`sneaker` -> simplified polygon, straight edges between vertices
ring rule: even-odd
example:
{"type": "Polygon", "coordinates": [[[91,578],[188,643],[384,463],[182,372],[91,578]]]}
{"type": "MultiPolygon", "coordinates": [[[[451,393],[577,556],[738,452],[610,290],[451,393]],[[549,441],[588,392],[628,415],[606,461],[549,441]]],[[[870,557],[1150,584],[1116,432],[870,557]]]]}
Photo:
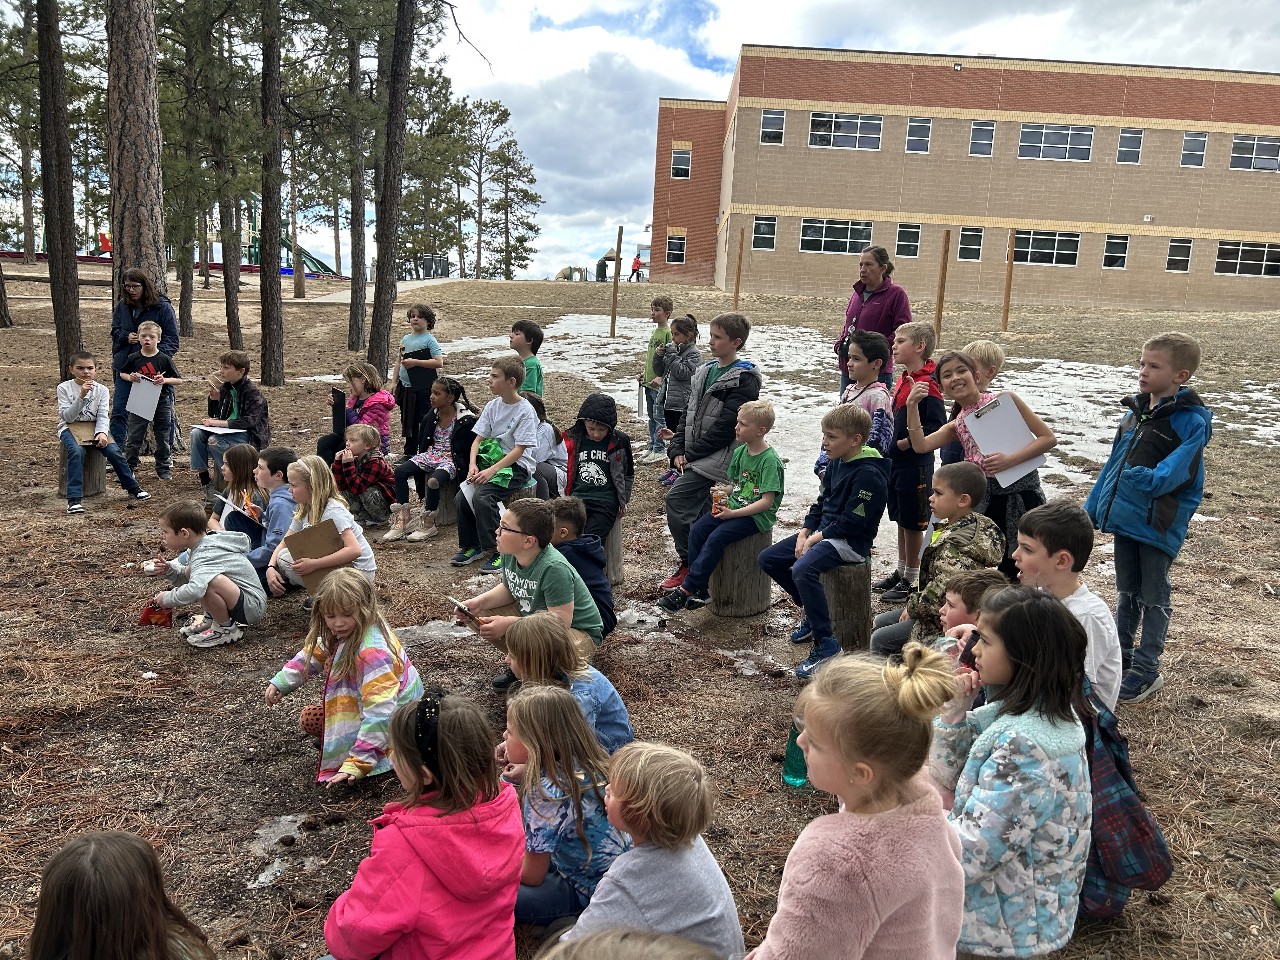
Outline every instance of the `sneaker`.
{"type": "Polygon", "coordinates": [[[520,682],[518,678],[509,667],[500,674],[492,679],[491,684],[494,690],[505,691],[520,682]]]}
{"type": "Polygon", "coordinates": [[[303,613],[310,614],[314,606],[315,600],[313,596],[307,596],[302,599],[300,606],[303,613]]]}
{"type": "Polygon", "coordinates": [[[84,508],[80,500],[69,500],[66,513],[70,515],[75,514],[80,514],[84,513],[84,508]]]}
{"type": "Polygon", "coordinates": [[[808,680],[822,664],[840,652],[840,644],[836,637],[829,635],[815,642],[810,655],[795,668],[795,674],[799,679],[808,680]]]}
{"type": "Polygon", "coordinates": [[[204,614],[200,614],[192,617],[187,624],[178,631],[183,638],[194,636],[203,632],[215,625],[212,618],[204,614]]]}
{"type": "Polygon", "coordinates": [[[712,601],[708,593],[704,588],[704,590],[689,594],[685,602],[685,609],[690,610],[699,609],[708,605],[712,601]]]}
{"type": "Polygon", "coordinates": [[[668,461],[668,457],[665,450],[652,450],[647,452],[641,462],[643,465],[650,465],[668,461]]]}
{"type": "Polygon", "coordinates": [[[801,622],[797,628],[790,634],[790,642],[794,644],[800,644],[809,641],[812,637],[812,628],[806,616],[801,622]]]}
{"type": "Polygon", "coordinates": [[[659,476],[658,480],[659,484],[668,487],[673,486],[678,478],[679,474],[673,469],[669,469],[659,476]]]}
{"type": "Polygon", "coordinates": [[[204,631],[187,637],[187,641],[191,646],[199,648],[209,648],[232,643],[243,637],[243,631],[239,624],[233,623],[226,625],[214,624],[204,631]]]}
{"type": "Polygon", "coordinates": [[[459,567],[468,565],[480,559],[482,554],[478,547],[460,549],[449,561],[451,565],[459,567]]]}
{"type": "Polygon", "coordinates": [[[136,501],[146,501],[151,499],[151,495],[146,491],[140,489],[133,492],[131,495],[136,501]]]}
{"type": "Polygon", "coordinates": [[[391,526],[387,533],[380,539],[384,543],[394,542],[405,538],[408,533],[410,522],[410,514],[407,505],[396,504],[392,503],[390,507],[392,515],[392,521],[391,526]]]}
{"type": "Polygon", "coordinates": [[[157,478],[162,481],[172,481],[172,473],[170,468],[157,468],[157,478]]]}
{"type": "Polygon", "coordinates": [[[881,592],[880,601],[887,604],[901,603],[905,602],[911,595],[911,588],[903,581],[899,585],[881,592]]]}
{"type": "Polygon", "coordinates": [[[682,588],[677,587],[671,590],[658,601],[656,605],[658,608],[668,612],[678,612],[685,607],[690,597],[682,588]]]}
{"type": "Polygon", "coordinates": [[[665,590],[672,590],[682,585],[688,573],[688,569],[687,564],[681,563],[677,570],[660,584],[661,588],[665,590]]]}
{"type": "Polygon", "coordinates": [[[893,570],[884,578],[872,584],[872,590],[876,592],[883,592],[905,583],[903,577],[897,570],[893,570]]]}
{"type": "Polygon", "coordinates": [[[1132,669],[1123,676],[1118,699],[1123,702],[1130,702],[1135,703],[1143,701],[1163,687],[1164,679],[1162,675],[1157,673],[1154,677],[1149,677],[1132,669]]]}
{"type": "Polygon", "coordinates": [[[483,574],[499,574],[502,570],[502,555],[495,551],[481,567],[479,571],[483,574]]]}

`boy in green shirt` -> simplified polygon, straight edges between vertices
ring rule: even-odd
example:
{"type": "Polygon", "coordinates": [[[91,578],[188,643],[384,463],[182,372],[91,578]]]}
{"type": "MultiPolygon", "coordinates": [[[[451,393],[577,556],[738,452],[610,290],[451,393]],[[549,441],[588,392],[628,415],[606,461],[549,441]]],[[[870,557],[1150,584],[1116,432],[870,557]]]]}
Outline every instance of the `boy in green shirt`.
{"type": "Polygon", "coordinates": [[[519,354],[525,366],[525,377],[521,388],[541,396],[544,392],[543,368],[536,355],[544,339],[543,329],[533,320],[518,320],[512,326],[509,338],[511,348],[519,354]]]}
{"type": "Polygon", "coordinates": [[[654,353],[672,340],[669,322],[674,306],[671,297],[660,294],[651,301],[651,319],[655,326],[647,347],[645,367],[642,375],[648,418],[649,446],[647,455],[640,461],[643,465],[666,461],[666,447],[657,434],[666,423],[660,423],[658,418],[664,414],[657,402],[661,379],[654,371],[654,353]]]}

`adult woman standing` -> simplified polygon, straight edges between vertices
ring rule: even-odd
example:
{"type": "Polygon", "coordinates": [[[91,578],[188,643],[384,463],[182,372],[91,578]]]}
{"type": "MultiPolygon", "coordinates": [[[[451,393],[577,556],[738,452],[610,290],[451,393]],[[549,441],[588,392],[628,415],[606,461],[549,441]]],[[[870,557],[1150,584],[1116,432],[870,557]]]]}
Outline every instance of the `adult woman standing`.
{"type": "MultiPolygon", "coordinates": [[[[123,448],[126,438],[128,419],[126,409],[131,383],[121,378],[120,371],[130,354],[139,350],[137,328],[146,321],[158,323],[162,332],[158,350],[172,359],[180,345],[177,320],[169,300],[159,294],[152,278],[138,268],[128,268],[122,275],[122,295],[113,312],[111,329],[114,388],[109,431],[114,441],[123,448]]],[[[161,401],[172,407],[174,394],[172,386],[164,386],[161,401]]]]}
{"type": "MultiPolygon", "coordinates": [[[[855,329],[881,333],[892,347],[896,328],[912,320],[909,299],[904,289],[890,280],[894,267],[887,250],[880,246],[869,246],[861,254],[859,260],[859,280],[855,282],[846,312],[845,322],[835,346],[841,372],[840,395],[851,382],[847,371],[849,336],[855,329]]],[[[880,379],[888,385],[892,383],[892,364],[882,371],[880,379]]]]}

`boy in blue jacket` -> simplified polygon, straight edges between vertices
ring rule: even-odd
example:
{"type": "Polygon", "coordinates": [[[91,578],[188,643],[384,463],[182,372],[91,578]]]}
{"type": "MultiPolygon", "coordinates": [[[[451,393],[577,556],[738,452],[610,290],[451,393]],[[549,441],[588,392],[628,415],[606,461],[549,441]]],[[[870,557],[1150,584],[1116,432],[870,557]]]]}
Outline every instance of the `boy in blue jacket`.
{"type": "Polygon", "coordinates": [[[1202,500],[1205,474],[1203,451],[1211,436],[1212,415],[1194,390],[1184,386],[1199,366],[1201,351],[1197,341],[1183,333],[1165,333],[1148,340],[1143,347],[1138,380],[1139,393],[1121,401],[1128,410],[1116,433],[1111,453],[1084,505],[1096,529],[1114,534],[1118,602],[1116,615],[1124,672],[1118,700],[1136,702],[1143,700],[1164,686],[1159,667],[1171,615],[1170,568],[1184,541],[1190,519],[1202,500]],[[1134,648],[1141,623],[1140,643],[1134,648]]]}
{"type": "Polygon", "coordinates": [[[617,625],[611,584],[607,575],[607,564],[603,544],[598,536],[584,533],[587,522],[587,511],[584,502],[578,497],[564,496],[551,501],[554,523],[551,543],[569,562],[579,574],[595,602],[603,623],[602,636],[608,636],[617,625]]]}
{"type": "Polygon", "coordinates": [[[821,421],[823,444],[830,462],[820,486],[819,496],[809,511],[799,533],[776,543],[758,556],[759,566],[803,608],[804,618],[790,638],[794,644],[813,640],[810,655],[795,669],[796,677],[807,680],[824,661],[841,651],[832,629],[828,604],[820,580],[822,574],[842,564],[865,562],[869,557],[873,541],[887,503],[889,462],[865,443],[871,429],[871,417],[857,404],[846,404],[829,411],[821,421]]]}
{"type": "MultiPolygon", "coordinates": [[[[269,496],[263,520],[262,543],[246,555],[266,588],[266,574],[273,553],[289,530],[297,505],[290,492],[287,477],[288,466],[298,459],[294,450],[284,447],[267,447],[259,452],[258,464],[254,472],[255,483],[269,496]]],[[[233,512],[229,515],[227,529],[241,530],[240,525],[253,522],[233,512]]]]}

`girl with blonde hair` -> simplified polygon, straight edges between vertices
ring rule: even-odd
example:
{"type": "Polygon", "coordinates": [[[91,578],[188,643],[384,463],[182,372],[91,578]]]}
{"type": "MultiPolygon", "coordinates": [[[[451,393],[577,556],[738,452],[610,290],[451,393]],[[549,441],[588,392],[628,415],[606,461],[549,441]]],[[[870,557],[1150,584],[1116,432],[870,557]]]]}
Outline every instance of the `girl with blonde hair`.
{"type": "MultiPolygon", "coordinates": [[[[378,431],[381,442],[381,451],[385,456],[390,451],[390,414],[397,404],[393,395],[383,388],[384,378],[373,365],[364,361],[354,361],[347,366],[342,375],[345,382],[347,396],[341,422],[335,415],[335,430],[319,438],[316,452],[327,464],[331,464],[338,451],[344,448],[346,427],[359,423],[369,424],[378,431]]],[[[331,392],[329,399],[331,406],[335,398],[331,392]]]]}

